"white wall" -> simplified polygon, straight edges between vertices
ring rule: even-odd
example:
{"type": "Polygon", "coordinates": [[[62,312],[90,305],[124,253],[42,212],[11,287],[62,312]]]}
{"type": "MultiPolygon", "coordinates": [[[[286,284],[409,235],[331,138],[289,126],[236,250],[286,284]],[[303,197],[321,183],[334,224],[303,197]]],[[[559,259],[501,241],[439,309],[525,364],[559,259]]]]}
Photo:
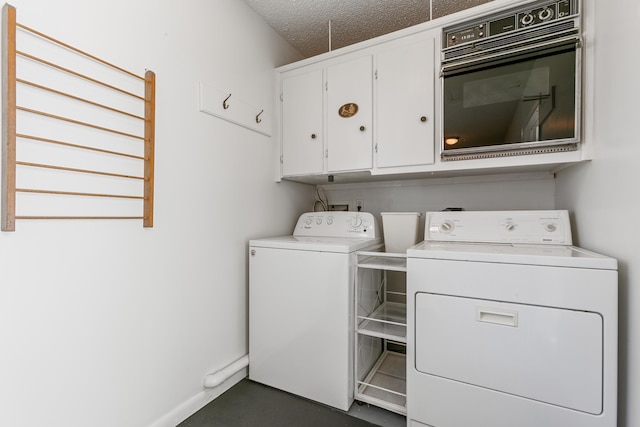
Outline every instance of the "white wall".
{"type": "Polygon", "coordinates": [[[422,212],[419,234],[423,236],[424,222],[424,213],[428,211],[440,211],[446,208],[462,208],[466,210],[515,210],[554,209],[555,182],[552,174],[544,173],[527,173],[451,178],[439,178],[424,180],[396,181],[364,184],[338,184],[322,186],[330,204],[347,202],[354,211],[356,201],[362,201],[362,210],[373,213],[381,224],[380,212],[422,212]]]}
{"type": "Polygon", "coordinates": [[[640,180],[640,138],[637,131],[640,93],[640,80],[638,76],[640,57],[636,34],[640,24],[640,4],[635,0],[617,0],[604,2],[593,1],[595,22],[595,97],[593,123],[586,123],[594,132],[593,136],[597,145],[593,161],[566,169],[557,175],[557,207],[573,211],[574,233],[580,246],[615,257],[619,260],[619,427],[632,427],[640,425],[640,315],[640,252],[637,247],[640,236],[640,223],[636,218],[640,208],[639,184],[640,180]]]}
{"type": "Polygon", "coordinates": [[[289,233],[298,215],[311,207],[312,187],[286,182],[274,183],[277,141],[197,111],[199,80],[228,90],[257,105],[274,106],[273,68],[300,58],[240,0],[191,0],[187,1],[145,0],[78,1],[15,0],[18,21],[123,67],[143,74],[146,67],[157,74],[155,228],[143,229],[141,221],[17,221],[16,231],[0,233],[0,426],[127,426],[172,425],[165,415],[183,403],[212,397],[201,394],[204,375],[221,368],[247,352],[247,241],[252,238],[289,233]]]}

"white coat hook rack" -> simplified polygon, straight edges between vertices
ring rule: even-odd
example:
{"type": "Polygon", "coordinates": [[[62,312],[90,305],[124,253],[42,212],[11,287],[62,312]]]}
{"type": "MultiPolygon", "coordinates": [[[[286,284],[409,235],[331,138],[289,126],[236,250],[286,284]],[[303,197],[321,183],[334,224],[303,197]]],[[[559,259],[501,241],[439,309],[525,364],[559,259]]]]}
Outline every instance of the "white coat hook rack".
{"type": "Polygon", "coordinates": [[[266,136],[271,136],[271,117],[268,111],[253,104],[242,100],[234,94],[231,103],[232,92],[220,90],[213,86],[204,82],[200,82],[199,86],[200,104],[199,108],[201,112],[212,115],[250,130],[257,132],[266,136]],[[260,111],[257,115],[256,116],[256,111],[260,111]]]}

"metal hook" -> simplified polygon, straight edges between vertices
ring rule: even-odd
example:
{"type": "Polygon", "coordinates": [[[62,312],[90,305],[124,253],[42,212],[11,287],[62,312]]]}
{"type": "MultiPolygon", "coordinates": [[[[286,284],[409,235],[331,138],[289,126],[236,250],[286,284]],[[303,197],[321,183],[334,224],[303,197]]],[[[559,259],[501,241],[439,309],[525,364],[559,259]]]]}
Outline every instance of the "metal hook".
{"type": "Polygon", "coordinates": [[[265,110],[261,110],[261,112],[256,115],[256,123],[261,123],[262,119],[261,121],[260,116],[264,111],[265,110]]]}
{"type": "Polygon", "coordinates": [[[229,94],[224,100],[222,104],[223,108],[224,110],[225,108],[225,110],[229,108],[229,104],[227,104],[227,100],[231,97],[231,94],[229,94]]]}

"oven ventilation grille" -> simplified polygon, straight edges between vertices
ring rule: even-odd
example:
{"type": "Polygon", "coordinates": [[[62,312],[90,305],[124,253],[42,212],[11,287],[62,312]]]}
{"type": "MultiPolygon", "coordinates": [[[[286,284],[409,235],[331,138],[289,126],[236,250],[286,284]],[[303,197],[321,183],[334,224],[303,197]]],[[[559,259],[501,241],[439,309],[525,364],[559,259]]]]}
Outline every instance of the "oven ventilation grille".
{"type": "Polygon", "coordinates": [[[576,143],[566,145],[547,147],[542,147],[526,149],[510,150],[480,153],[456,154],[442,154],[442,161],[469,160],[473,160],[491,158],[509,157],[514,156],[537,154],[543,154],[563,152],[576,151],[578,148],[576,143]]]}

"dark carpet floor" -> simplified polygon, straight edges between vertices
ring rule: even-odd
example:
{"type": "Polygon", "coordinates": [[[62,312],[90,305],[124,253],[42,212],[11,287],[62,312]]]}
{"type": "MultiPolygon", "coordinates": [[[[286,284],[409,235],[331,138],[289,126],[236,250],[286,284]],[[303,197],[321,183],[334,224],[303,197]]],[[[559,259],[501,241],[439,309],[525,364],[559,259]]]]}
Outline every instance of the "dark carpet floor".
{"type": "Polygon", "coordinates": [[[179,425],[178,427],[347,427],[371,427],[375,425],[332,408],[312,402],[306,399],[244,379],[179,425]]]}

